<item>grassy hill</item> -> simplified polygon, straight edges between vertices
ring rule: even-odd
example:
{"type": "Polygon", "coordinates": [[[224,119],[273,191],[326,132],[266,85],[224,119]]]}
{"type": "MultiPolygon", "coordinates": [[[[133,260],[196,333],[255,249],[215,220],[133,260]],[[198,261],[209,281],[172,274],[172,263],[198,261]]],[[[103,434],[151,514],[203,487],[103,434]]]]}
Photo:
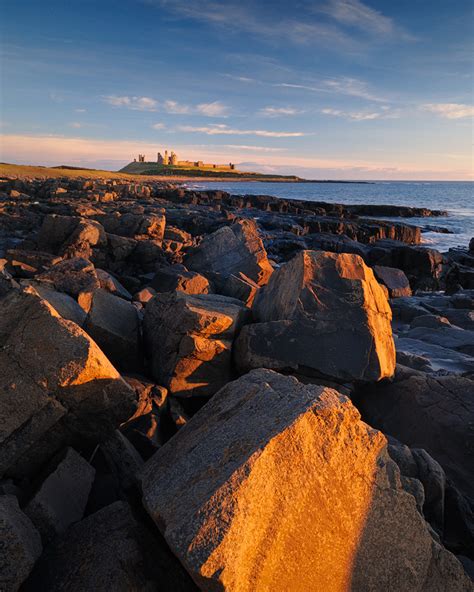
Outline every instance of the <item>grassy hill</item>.
{"type": "Polygon", "coordinates": [[[264,174],[260,173],[235,170],[230,170],[226,167],[187,167],[166,165],[166,166],[151,162],[131,162],[119,171],[124,173],[131,174],[151,175],[155,176],[164,177],[207,178],[206,179],[212,178],[238,180],[262,180],[269,181],[273,180],[288,181],[292,182],[300,180],[298,177],[272,174],[264,174]]]}

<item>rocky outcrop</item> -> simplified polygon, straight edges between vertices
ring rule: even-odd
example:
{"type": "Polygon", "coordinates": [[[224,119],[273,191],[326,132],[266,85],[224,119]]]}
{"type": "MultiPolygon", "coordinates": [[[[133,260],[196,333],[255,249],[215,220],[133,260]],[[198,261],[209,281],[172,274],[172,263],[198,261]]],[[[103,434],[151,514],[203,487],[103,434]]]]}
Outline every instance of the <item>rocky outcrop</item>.
{"type": "Polygon", "coordinates": [[[0,405],[4,419],[0,432],[0,475],[8,470],[22,471],[20,463],[29,458],[41,462],[56,449],[79,434],[86,438],[98,439],[132,414],[135,406],[134,394],[99,348],[84,331],[73,322],[63,319],[51,306],[34,294],[15,291],[2,298],[0,310],[0,378],[1,388],[0,405]]]}
{"type": "Polygon", "coordinates": [[[232,360],[231,356],[233,339],[248,315],[247,310],[239,300],[217,295],[191,295],[181,292],[158,294],[147,304],[144,320],[144,337],[151,359],[151,371],[155,379],[172,393],[179,396],[211,395],[233,378],[232,360]]]}
{"type": "Polygon", "coordinates": [[[259,292],[252,308],[257,323],[244,327],[236,343],[235,356],[236,364],[241,371],[262,367],[284,370],[289,369],[313,372],[342,381],[375,381],[392,375],[395,367],[395,352],[390,324],[391,312],[386,296],[371,271],[358,255],[303,251],[273,274],[269,284],[259,292]]]}
{"type": "Polygon", "coordinates": [[[459,562],[434,540],[426,523],[417,510],[415,499],[403,489],[397,467],[386,454],[386,441],[382,434],[365,425],[349,400],[332,389],[299,383],[293,377],[284,377],[268,370],[257,370],[224,387],[171,441],[148,461],[142,476],[144,505],[174,551],[201,590],[233,590],[241,592],[257,590],[350,590],[360,592],[388,589],[393,591],[470,590],[470,584],[459,562]]]}
{"type": "Polygon", "coordinates": [[[259,285],[266,284],[273,270],[267,258],[266,252],[258,232],[256,223],[252,220],[242,220],[230,226],[225,226],[204,238],[198,247],[191,252],[185,259],[186,266],[191,270],[205,273],[210,271],[229,275],[241,272],[259,285]]]}

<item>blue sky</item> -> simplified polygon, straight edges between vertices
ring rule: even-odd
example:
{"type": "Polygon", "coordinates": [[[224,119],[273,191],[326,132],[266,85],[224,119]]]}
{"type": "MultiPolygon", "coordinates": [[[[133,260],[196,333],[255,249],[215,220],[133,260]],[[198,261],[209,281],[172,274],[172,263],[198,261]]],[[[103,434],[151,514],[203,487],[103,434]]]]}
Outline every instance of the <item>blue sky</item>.
{"type": "Polygon", "coordinates": [[[158,150],[173,149],[183,158],[199,158],[216,162],[237,162],[243,169],[295,174],[315,178],[368,179],[472,179],[473,53],[473,9],[471,0],[322,0],[285,2],[129,0],[1,1],[1,161],[44,164],[72,164],[117,169],[142,151],[153,161],[158,150]]]}

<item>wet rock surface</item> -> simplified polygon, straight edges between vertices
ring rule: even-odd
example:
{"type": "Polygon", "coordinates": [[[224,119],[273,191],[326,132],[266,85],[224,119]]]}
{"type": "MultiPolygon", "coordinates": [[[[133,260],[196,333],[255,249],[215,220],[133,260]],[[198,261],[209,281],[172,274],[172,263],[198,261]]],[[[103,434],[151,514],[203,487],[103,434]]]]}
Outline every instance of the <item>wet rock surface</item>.
{"type": "Polygon", "coordinates": [[[434,225],[413,226],[409,218],[442,215],[422,208],[331,204],[186,189],[164,183],[66,179],[0,179],[0,590],[150,591],[225,590],[330,590],[424,592],[472,589],[464,574],[474,560],[473,494],[469,468],[472,464],[472,408],[474,365],[473,245],[443,253],[422,247],[422,232],[434,225]]]}

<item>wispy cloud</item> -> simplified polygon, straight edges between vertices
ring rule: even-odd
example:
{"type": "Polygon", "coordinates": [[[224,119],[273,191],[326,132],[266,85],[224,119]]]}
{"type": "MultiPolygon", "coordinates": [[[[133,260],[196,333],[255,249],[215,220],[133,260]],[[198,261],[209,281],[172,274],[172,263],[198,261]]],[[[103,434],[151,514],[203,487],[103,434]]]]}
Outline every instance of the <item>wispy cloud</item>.
{"type": "Polygon", "coordinates": [[[166,100],[163,105],[165,111],[170,114],[188,114],[192,111],[189,105],[181,104],[176,101],[172,100],[166,100]]]}
{"type": "Polygon", "coordinates": [[[110,105],[116,107],[125,107],[132,110],[145,111],[156,111],[159,103],[154,99],[150,97],[127,96],[107,95],[102,97],[103,100],[110,105]]]}
{"type": "Polygon", "coordinates": [[[222,124],[215,124],[211,126],[204,126],[200,127],[194,126],[180,126],[177,130],[188,133],[203,133],[207,135],[251,135],[263,137],[283,138],[298,137],[309,135],[303,132],[268,131],[266,130],[250,130],[234,129],[222,124]]]}
{"type": "Polygon", "coordinates": [[[282,148],[268,147],[260,146],[240,145],[230,144],[226,144],[219,147],[235,150],[242,150],[256,152],[262,152],[269,153],[282,152],[287,149],[282,148]]]}
{"type": "Polygon", "coordinates": [[[321,113],[332,116],[341,117],[347,120],[354,121],[365,121],[381,119],[394,119],[399,118],[400,115],[399,110],[391,110],[387,105],[378,110],[352,111],[346,111],[330,108],[325,108],[321,110],[321,113]]]}
{"type": "Polygon", "coordinates": [[[85,113],[86,111],[86,109],[80,108],[73,110],[78,113],[85,113]]]}
{"type": "Polygon", "coordinates": [[[143,0],[150,4],[155,5],[181,17],[207,23],[215,27],[225,28],[231,32],[240,31],[254,35],[261,39],[273,40],[283,38],[288,42],[299,45],[313,45],[324,44],[333,49],[340,50],[357,45],[355,40],[349,35],[338,27],[330,23],[313,18],[302,19],[296,18],[275,18],[273,9],[258,13],[255,4],[246,3],[224,2],[209,0],[202,0],[198,3],[181,0],[143,0]]]}
{"type": "Polygon", "coordinates": [[[215,101],[210,103],[201,103],[196,107],[196,111],[200,114],[210,117],[226,117],[229,113],[229,107],[225,105],[219,101],[215,101]]]}
{"type": "Polygon", "coordinates": [[[342,76],[337,78],[328,78],[321,81],[317,84],[298,84],[282,82],[274,83],[273,87],[290,88],[320,93],[331,93],[360,98],[376,102],[386,102],[387,99],[374,93],[366,82],[355,78],[342,76]]]}
{"type": "Polygon", "coordinates": [[[160,122],[152,125],[152,129],[157,130],[161,130],[166,129],[166,125],[164,123],[160,122]]]}
{"type": "Polygon", "coordinates": [[[465,104],[451,103],[433,103],[429,104],[425,104],[421,107],[427,111],[437,114],[444,118],[451,119],[458,119],[474,117],[474,106],[465,104]]]}
{"type": "Polygon", "coordinates": [[[382,14],[381,12],[370,7],[358,0],[330,0],[327,4],[317,9],[328,15],[343,25],[353,26],[382,35],[389,35],[394,33],[395,27],[392,19],[382,14]]]}
{"type": "Polygon", "coordinates": [[[268,106],[259,110],[258,114],[267,117],[291,116],[303,113],[303,111],[292,107],[276,107],[268,106]]]}

